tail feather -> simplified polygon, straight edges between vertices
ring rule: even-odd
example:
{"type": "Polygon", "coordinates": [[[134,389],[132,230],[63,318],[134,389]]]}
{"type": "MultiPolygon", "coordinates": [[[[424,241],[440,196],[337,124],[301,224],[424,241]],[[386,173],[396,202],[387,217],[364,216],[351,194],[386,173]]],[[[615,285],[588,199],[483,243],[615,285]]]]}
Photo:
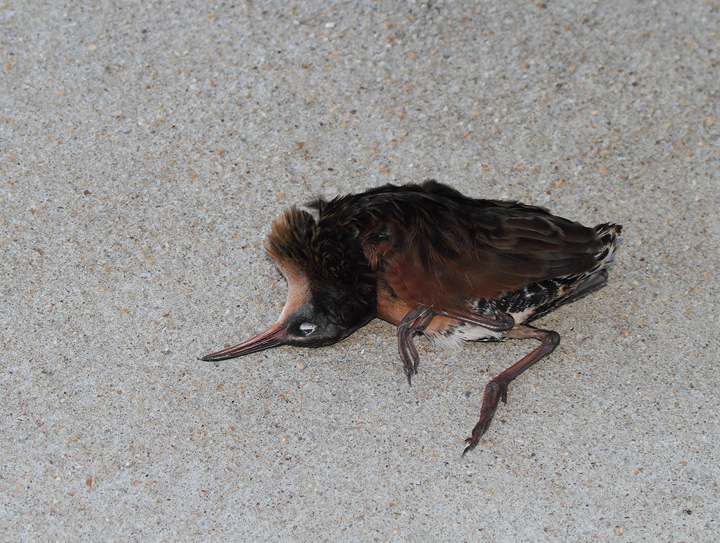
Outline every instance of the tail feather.
{"type": "Polygon", "coordinates": [[[599,265],[598,269],[602,269],[609,263],[613,261],[615,251],[617,247],[617,243],[623,227],[620,225],[609,223],[604,223],[595,226],[594,228],[603,244],[603,248],[601,250],[596,256],[599,265]]]}
{"type": "MultiPolygon", "coordinates": [[[[596,254],[597,263],[594,267],[577,277],[577,282],[571,292],[554,304],[573,302],[603,287],[607,281],[608,277],[607,265],[613,261],[614,255],[622,228],[622,226],[610,223],[604,223],[594,227],[603,245],[602,249],[596,254]]],[[[538,315],[543,313],[538,311],[538,315]]]]}

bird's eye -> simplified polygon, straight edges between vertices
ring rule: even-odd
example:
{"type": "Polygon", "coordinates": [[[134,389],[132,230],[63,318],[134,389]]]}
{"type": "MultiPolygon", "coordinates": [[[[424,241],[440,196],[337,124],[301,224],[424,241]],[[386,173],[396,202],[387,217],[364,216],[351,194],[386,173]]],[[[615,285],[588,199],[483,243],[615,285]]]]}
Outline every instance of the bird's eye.
{"type": "Polygon", "coordinates": [[[302,323],[299,327],[300,331],[305,335],[307,336],[311,334],[312,334],[316,327],[314,324],[305,322],[307,323],[302,323]]]}

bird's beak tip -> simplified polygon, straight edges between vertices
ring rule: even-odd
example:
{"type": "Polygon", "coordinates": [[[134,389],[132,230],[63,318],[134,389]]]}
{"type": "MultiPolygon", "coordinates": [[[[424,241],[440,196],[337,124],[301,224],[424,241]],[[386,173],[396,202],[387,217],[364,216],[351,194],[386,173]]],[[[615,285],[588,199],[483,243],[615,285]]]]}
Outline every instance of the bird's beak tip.
{"type": "Polygon", "coordinates": [[[198,360],[212,362],[230,359],[283,345],[286,331],[286,325],[282,323],[278,322],[267,330],[240,344],[200,357],[198,360]]]}

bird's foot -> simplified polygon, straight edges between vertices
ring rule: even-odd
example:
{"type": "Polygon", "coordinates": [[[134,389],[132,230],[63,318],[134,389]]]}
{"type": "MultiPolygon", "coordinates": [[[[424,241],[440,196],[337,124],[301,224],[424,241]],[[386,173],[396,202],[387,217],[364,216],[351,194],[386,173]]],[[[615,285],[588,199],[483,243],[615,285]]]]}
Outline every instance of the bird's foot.
{"type": "Polygon", "coordinates": [[[411,379],[413,374],[417,374],[417,369],[419,361],[419,355],[414,345],[413,340],[411,335],[406,333],[398,337],[399,343],[399,350],[403,364],[403,368],[408,380],[408,384],[412,386],[411,379]]]}
{"type": "Polygon", "coordinates": [[[417,309],[409,312],[400,323],[398,327],[398,348],[404,367],[404,371],[408,379],[409,386],[411,383],[411,379],[412,375],[417,373],[419,362],[419,355],[413,341],[413,337],[416,333],[420,333],[426,329],[435,314],[432,310],[421,306],[417,309]]]}
{"type": "Polygon", "coordinates": [[[479,442],[480,438],[484,435],[489,428],[500,401],[507,404],[507,389],[510,381],[500,380],[496,379],[491,380],[486,386],[481,411],[480,419],[473,429],[471,437],[466,439],[467,446],[462,453],[462,457],[475,448],[479,442]]]}

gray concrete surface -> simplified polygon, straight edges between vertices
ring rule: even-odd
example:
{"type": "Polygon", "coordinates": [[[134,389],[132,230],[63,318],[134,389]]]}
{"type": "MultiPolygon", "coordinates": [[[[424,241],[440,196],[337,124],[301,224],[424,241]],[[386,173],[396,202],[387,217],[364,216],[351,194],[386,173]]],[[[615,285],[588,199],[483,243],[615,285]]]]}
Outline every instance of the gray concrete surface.
{"type": "Polygon", "coordinates": [[[718,2],[553,1],[307,2],[44,2],[12,0],[0,5],[0,338],[1,342],[0,539],[7,541],[720,541],[718,321],[720,12],[718,2]],[[285,348],[215,365],[195,357],[247,338],[276,321],[287,287],[261,247],[270,225],[284,207],[310,199],[434,177],[476,197],[521,199],[590,225],[608,220],[625,224],[623,243],[606,289],[545,317],[539,324],[562,334],[560,349],[519,379],[479,448],[461,461],[464,439],[476,421],[485,382],[534,347],[530,342],[471,346],[447,353],[420,340],[422,365],[412,388],[407,387],[396,352],[393,327],[377,321],[337,346],[311,351],[285,348]]]}

